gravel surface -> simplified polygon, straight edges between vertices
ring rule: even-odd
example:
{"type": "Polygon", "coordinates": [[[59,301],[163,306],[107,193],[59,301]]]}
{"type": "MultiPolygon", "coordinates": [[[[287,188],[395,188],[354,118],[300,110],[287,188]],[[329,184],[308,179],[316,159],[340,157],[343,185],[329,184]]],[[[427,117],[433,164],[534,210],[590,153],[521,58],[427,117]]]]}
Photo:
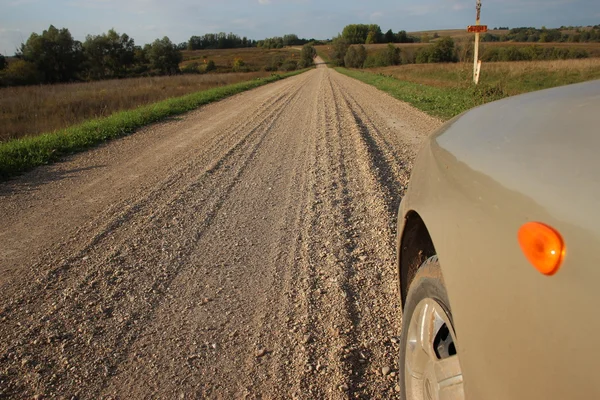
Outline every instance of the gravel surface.
{"type": "Polygon", "coordinates": [[[371,87],[322,67],[313,71],[250,91],[214,104],[50,166],[43,167],[0,186],[0,398],[149,399],[237,398],[294,399],[396,398],[397,394],[397,340],[401,319],[394,263],[395,213],[406,186],[416,150],[425,136],[441,123],[371,87]]]}

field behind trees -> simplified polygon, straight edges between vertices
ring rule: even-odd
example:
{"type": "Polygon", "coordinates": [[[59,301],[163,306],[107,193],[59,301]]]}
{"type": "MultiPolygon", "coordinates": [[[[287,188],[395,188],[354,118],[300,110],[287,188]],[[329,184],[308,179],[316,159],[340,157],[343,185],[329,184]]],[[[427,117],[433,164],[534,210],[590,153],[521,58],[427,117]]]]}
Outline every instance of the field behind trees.
{"type": "Polygon", "coordinates": [[[299,62],[301,53],[298,48],[290,48],[292,47],[278,49],[260,48],[225,49],[189,50],[182,52],[183,60],[179,67],[184,71],[191,66],[202,67],[210,61],[215,62],[215,71],[224,73],[233,71],[237,61],[241,60],[243,64],[239,69],[246,71],[258,71],[262,70],[275,71],[284,64],[291,61],[299,62]]]}

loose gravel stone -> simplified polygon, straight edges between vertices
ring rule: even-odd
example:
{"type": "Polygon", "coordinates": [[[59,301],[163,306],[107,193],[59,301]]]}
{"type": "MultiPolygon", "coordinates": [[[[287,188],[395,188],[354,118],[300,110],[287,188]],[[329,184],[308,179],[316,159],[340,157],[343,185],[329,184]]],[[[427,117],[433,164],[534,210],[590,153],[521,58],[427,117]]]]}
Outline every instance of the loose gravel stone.
{"type": "Polygon", "coordinates": [[[399,331],[401,316],[394,273],[394,212],[407,186],[413,159],[422,141],[440,122],[379,91],[322,65],[316,69],[206,106],[182,116],[144,128],[128,136],[39,168],[0,185],[0,204],[2,248],[0,259],[0,296],[2,352],[0,356],[0,397],[13,398],[57,398],[74,394],[79,398],[170,398],[190,393],[199,398],[342,398],[395,398],[394,379],[377,379],[377,375],[393,375],[378,366],[397,364],[397,352],[388,339],[399,331]]]}

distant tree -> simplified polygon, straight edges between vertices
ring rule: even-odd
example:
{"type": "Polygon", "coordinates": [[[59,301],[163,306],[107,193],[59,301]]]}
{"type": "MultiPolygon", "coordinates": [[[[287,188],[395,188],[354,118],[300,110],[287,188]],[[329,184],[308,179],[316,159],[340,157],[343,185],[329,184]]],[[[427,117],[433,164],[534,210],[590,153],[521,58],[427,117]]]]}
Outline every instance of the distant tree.
{"type": "Polygon", "coordinates": [[[370,68],[390,66],[395,65],[399,65],[401,62],[401,53],[400,49],[390,42],[385,48],[367,56],[363,64],[363,68],[370,68]]]}
{"type": "Polygon", "coordinates": [[[250,47],[256,44],[252,41],[241,37],[232,33],[227,33],[222,32],[218,33],[209,33],[202,36],[192,36],[187,43],[187,50],[213,49],[239,48],[246,47],[250,47]]]}
{"type": "Polygon", "coordinates": [[[482,42],[496,42],[500,41],[500,38],[497,36],[488,32],[489,33],[485,33],[482,38],[482,42]]]}
{"type": "Polygon", "coordinates": [[[385,34],[384,37],[384,42],[387,43],[393,43],[397,41],[397,37],[396,36],[390,28],[385,34]]]}
{"type": "Polygon", "coordinates": [[[300,40],[296,34],[287,34],[283,36],[283,46],[293,46],[298,45],[301,43],[300,40]]]}
{"type": "Polygon", "coordinates": [[[349,68],[362,68],[367,57],[366,49],[362,44],[357,46],[351,46],[348,50],[345,56],[344,61],[345,66],[349,68]]]}
{"type": "Polygon", "coordinates": [[[284,46],[284,41],[283,37],[274,37],[270,38],[267,38],[263,40],[258,42],[257,46],[263,48],[268,49],[279,48],[283,48],[284,46]]]}
{"type": "Polygon", "coordinates": [[[340,66],[344,66],[344,59],[349,48],[350,44],[348,40],[341,36],[338,36],[332,40],[332,51],[331,58],[335,65],[340,66]]]}
{"type": "Polygon", "coordinates": [[[83,45],[84,54],[86,58],[86,70],[87,74],[90,79],[101,79],[114,78],[126,76],[127,69],[133,65],[135,61],[136,49],[134,41],[126,34],[119,35],[115,30],[111,29],[105,34],[94,36],[88,35],[83,45]]]}
{"type": "Polygon", "coordinates": [[[430,42],[430,38],[428,34],[426,33],[424,33],[421,37],[421,43],[428,43],[430,42]]]}
{"type": "Polygon", "coordinates": [[[351,44],[380,43],[383,39],[383,35],[380,26],[375,24],[370,25],[360,24],[352,24],[346,26],[343,30],[341,36],[345,39],[351,44]]]}
{"type": "Polygon", "coordinates": [[[316,50],[313,45],[310,43],[309,44],[305,44],[302,49],[299,66],[301,68],[306,68],[313,65],[314,63],[314,58],[315,58],[317,54],[316,50]]]}
{"type": "Polygon", "coordinates": [[[443,37],[434,44],[423,48],[416,54],[416,63],[433,63],[452,62],[456,62],[458,58],[457,58],[454,40],[450,37],[443,37]]]}
{"type": "Polygon", "coordinates": [[[53,83],[56,82],[66,82],[76,80],[81,69],[83,58],[83,52],[81,43],[73,39],[68,29],[64,28],[60,30],[51,25],[48,30],[44,31],[41,35],[33,32],[26,42],[21,45],[19,56],[26,61],[33,63],[40,74],[43,82],[53,83]]]}
{"type": "Polygon", "coordinates": [[[457,58],[455,50],[455,45],[454,40],[450,37],[443,37],[433,45],[433,49],[429,63],[430,62],[456,62],[457,58]]]}
{"type": "Polygon", "coordinates": [[[0,70],[4,70],[8,65],[8,64],[5,57],[1,54],[0,55],[0,70]]]}
{"type": "Polygon", "coordinates": [[[148,58],[153,68],[157,70],[162,74],[176,74],[179,70],[179,64],[182,59],[182,55],[175,45],[171,42],[169,38],[165,36],[163,39],[158,39],[153,42],[148,52],[148,58]]]}
{"type": "Polygon", "coordinates": [[[397,42],[400,43],[412,43],[414,42],[414,38],[408,36],[407,32],[403,30],[402,30],[398,32],[397,37],[397,42]]]}
{"type": "Polygon", "coordinates": [[[9,64],[7,68],[3,70],[0,76],[0,83],[4,86],[10,86],[27,85],[40,83],[40,75],[34,63],[26,61],[22,59],[17,59],[9,64]]]}
{"type": "Polygon", "coordinates": [[[369,32],[365,41],[365,44],[373,44],[377,43],[376,37],[374,32],[369,32]]]}
{"type": "Polygon", "coordinates": [[[399,65],[401,62],[401,49],[395,46],[391,43],[390,42],[385,50],[385,54],[386,64],[391,66],[394,65],[399,65]]]}
{"type": "Polygon", "coordinates": [[[441,36],[437,33],[439,32],[435,32],[433,35],[433,39],[437,39],[441,36]]]}
{"type": "Polygon", "coordinates": [[[178,50],[187,50],[188,46],[188,43],[186,42],[182,42],[178,44],[177,47],[178,50]]]}

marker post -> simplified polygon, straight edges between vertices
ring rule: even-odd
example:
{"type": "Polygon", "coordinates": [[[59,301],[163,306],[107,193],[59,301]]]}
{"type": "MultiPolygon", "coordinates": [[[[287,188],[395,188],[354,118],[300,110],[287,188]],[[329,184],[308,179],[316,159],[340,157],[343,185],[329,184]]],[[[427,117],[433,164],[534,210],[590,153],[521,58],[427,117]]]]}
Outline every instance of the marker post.
{"type": "Polygon", "coordinates": [[[478,84],[481,70],[481,62],[479,59],[479,51],[480,33],[484,33],[488,31],[488,27],[485,25],[480,25],[481,7],[482,7],[481,0],[477,0],[476,11],[477,9],[476,25],[472,26],[468,26],[467,31],[475,34],[474,60],[474,69],[473,80],[476,85],[478,84]]]}

